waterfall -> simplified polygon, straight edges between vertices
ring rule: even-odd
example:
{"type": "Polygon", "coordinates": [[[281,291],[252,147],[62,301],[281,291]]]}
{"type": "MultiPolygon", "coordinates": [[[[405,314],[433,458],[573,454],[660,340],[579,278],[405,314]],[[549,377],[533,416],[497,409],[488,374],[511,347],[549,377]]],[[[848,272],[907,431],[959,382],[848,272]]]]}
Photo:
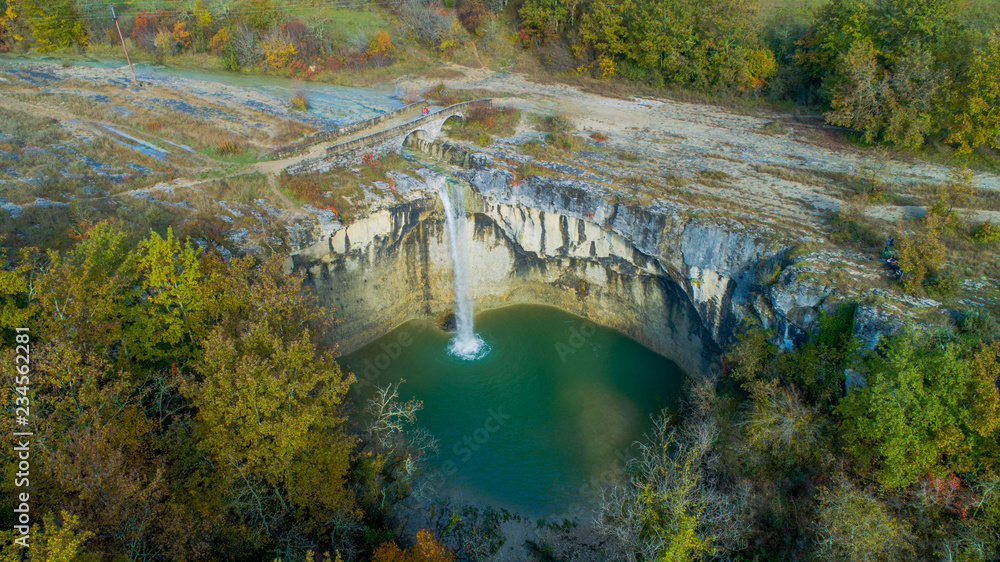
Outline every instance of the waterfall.
{"type": "Polygon", "coordinates": [[[468,360],[478,359],[488,350],[482,339],[475,334],[473,327],[473,306],[471,292],[471,282],[468,269],[469,265],[464,201],[461,191],[456,189],[450,195],[446,178],[439,176],[434,180],[439,182],[439,191],[445,212],[454,272],[456,332],[449,349],[453,356],[468,360]]]}

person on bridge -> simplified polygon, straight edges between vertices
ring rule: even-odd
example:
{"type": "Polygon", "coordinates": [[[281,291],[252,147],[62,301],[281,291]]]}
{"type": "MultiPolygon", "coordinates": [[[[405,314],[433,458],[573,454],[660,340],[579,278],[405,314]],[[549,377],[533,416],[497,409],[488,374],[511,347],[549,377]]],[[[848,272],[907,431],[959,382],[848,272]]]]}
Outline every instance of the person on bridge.
{"type": "Polygon", "coordinates": [[[426,116],[427,115],[429,114],[429,109],[427,105],[424,105],[422,111],[422,115],[426,116]]]}

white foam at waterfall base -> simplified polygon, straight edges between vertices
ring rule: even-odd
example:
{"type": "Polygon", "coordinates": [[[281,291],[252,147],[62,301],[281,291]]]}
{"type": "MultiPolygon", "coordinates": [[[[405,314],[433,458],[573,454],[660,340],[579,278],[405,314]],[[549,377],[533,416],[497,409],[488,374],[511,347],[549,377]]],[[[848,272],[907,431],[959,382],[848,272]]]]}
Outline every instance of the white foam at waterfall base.
{"type": "Polygon", "coordinates": [[[445,176],[435,176],[427,179],[438,184],[438,189],[445,211],[454,274],[456,331],[448,350],[453,356],[466,360],[474,360],[483,357],[489,350],[481,338],[475,334],[473,326],[473,306],[471,294],[471,285],[468,269],[468,251],[464,202],[461,191],[457,190],[450,194],[445,176]]]}

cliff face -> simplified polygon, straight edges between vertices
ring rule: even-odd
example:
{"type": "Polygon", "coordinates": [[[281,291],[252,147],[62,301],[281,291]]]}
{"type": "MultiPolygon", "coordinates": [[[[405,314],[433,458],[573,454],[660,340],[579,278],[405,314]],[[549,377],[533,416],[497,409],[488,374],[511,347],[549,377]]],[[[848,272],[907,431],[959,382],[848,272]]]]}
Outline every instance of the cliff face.
{"type": "MultiPolygon", "coordinates": [[[[768,241],[736,224],[699,222],[683,216],[675,209],[605,200],[599,187],[578,180],[538,177],[513,183],[508,172],[483,168],[464,173],[469,224],[472,289],[477,311],[521,302],[556,306],[617,329],[677,362],[691,374],[707,374],[720,344],[730,338],[740,318],[749,314],[759,317],[767,325],[793,335],[809,326],[822,299],[773,298],[780,293],[756,283],[758,266],[776,258],[781,252],[768,241]]],[[[370,214],[347,227],[323,235],[317,243],[292,255],[291,267],[305,272],[322,301],[339,320],[334,331],[343,352],[349,352],[410,318],[441,315],[452,309],[454,277],[437,193],[426,190],[408,201],[370,214]]]]}

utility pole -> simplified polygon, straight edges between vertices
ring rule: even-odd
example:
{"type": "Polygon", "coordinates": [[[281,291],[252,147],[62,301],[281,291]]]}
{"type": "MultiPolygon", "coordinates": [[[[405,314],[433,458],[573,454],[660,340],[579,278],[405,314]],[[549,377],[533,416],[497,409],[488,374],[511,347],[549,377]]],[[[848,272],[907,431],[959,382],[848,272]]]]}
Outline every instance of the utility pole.
{"type": "Polygon", "coordinates": [[[115,12],[113,4],[111,10],[112,14],[123,48],[133,79],[133,80],[137,87],[139,84],[135,74],[134,69],[130,60],[121,30],[118,21],[118,17],[115,12]]]}

